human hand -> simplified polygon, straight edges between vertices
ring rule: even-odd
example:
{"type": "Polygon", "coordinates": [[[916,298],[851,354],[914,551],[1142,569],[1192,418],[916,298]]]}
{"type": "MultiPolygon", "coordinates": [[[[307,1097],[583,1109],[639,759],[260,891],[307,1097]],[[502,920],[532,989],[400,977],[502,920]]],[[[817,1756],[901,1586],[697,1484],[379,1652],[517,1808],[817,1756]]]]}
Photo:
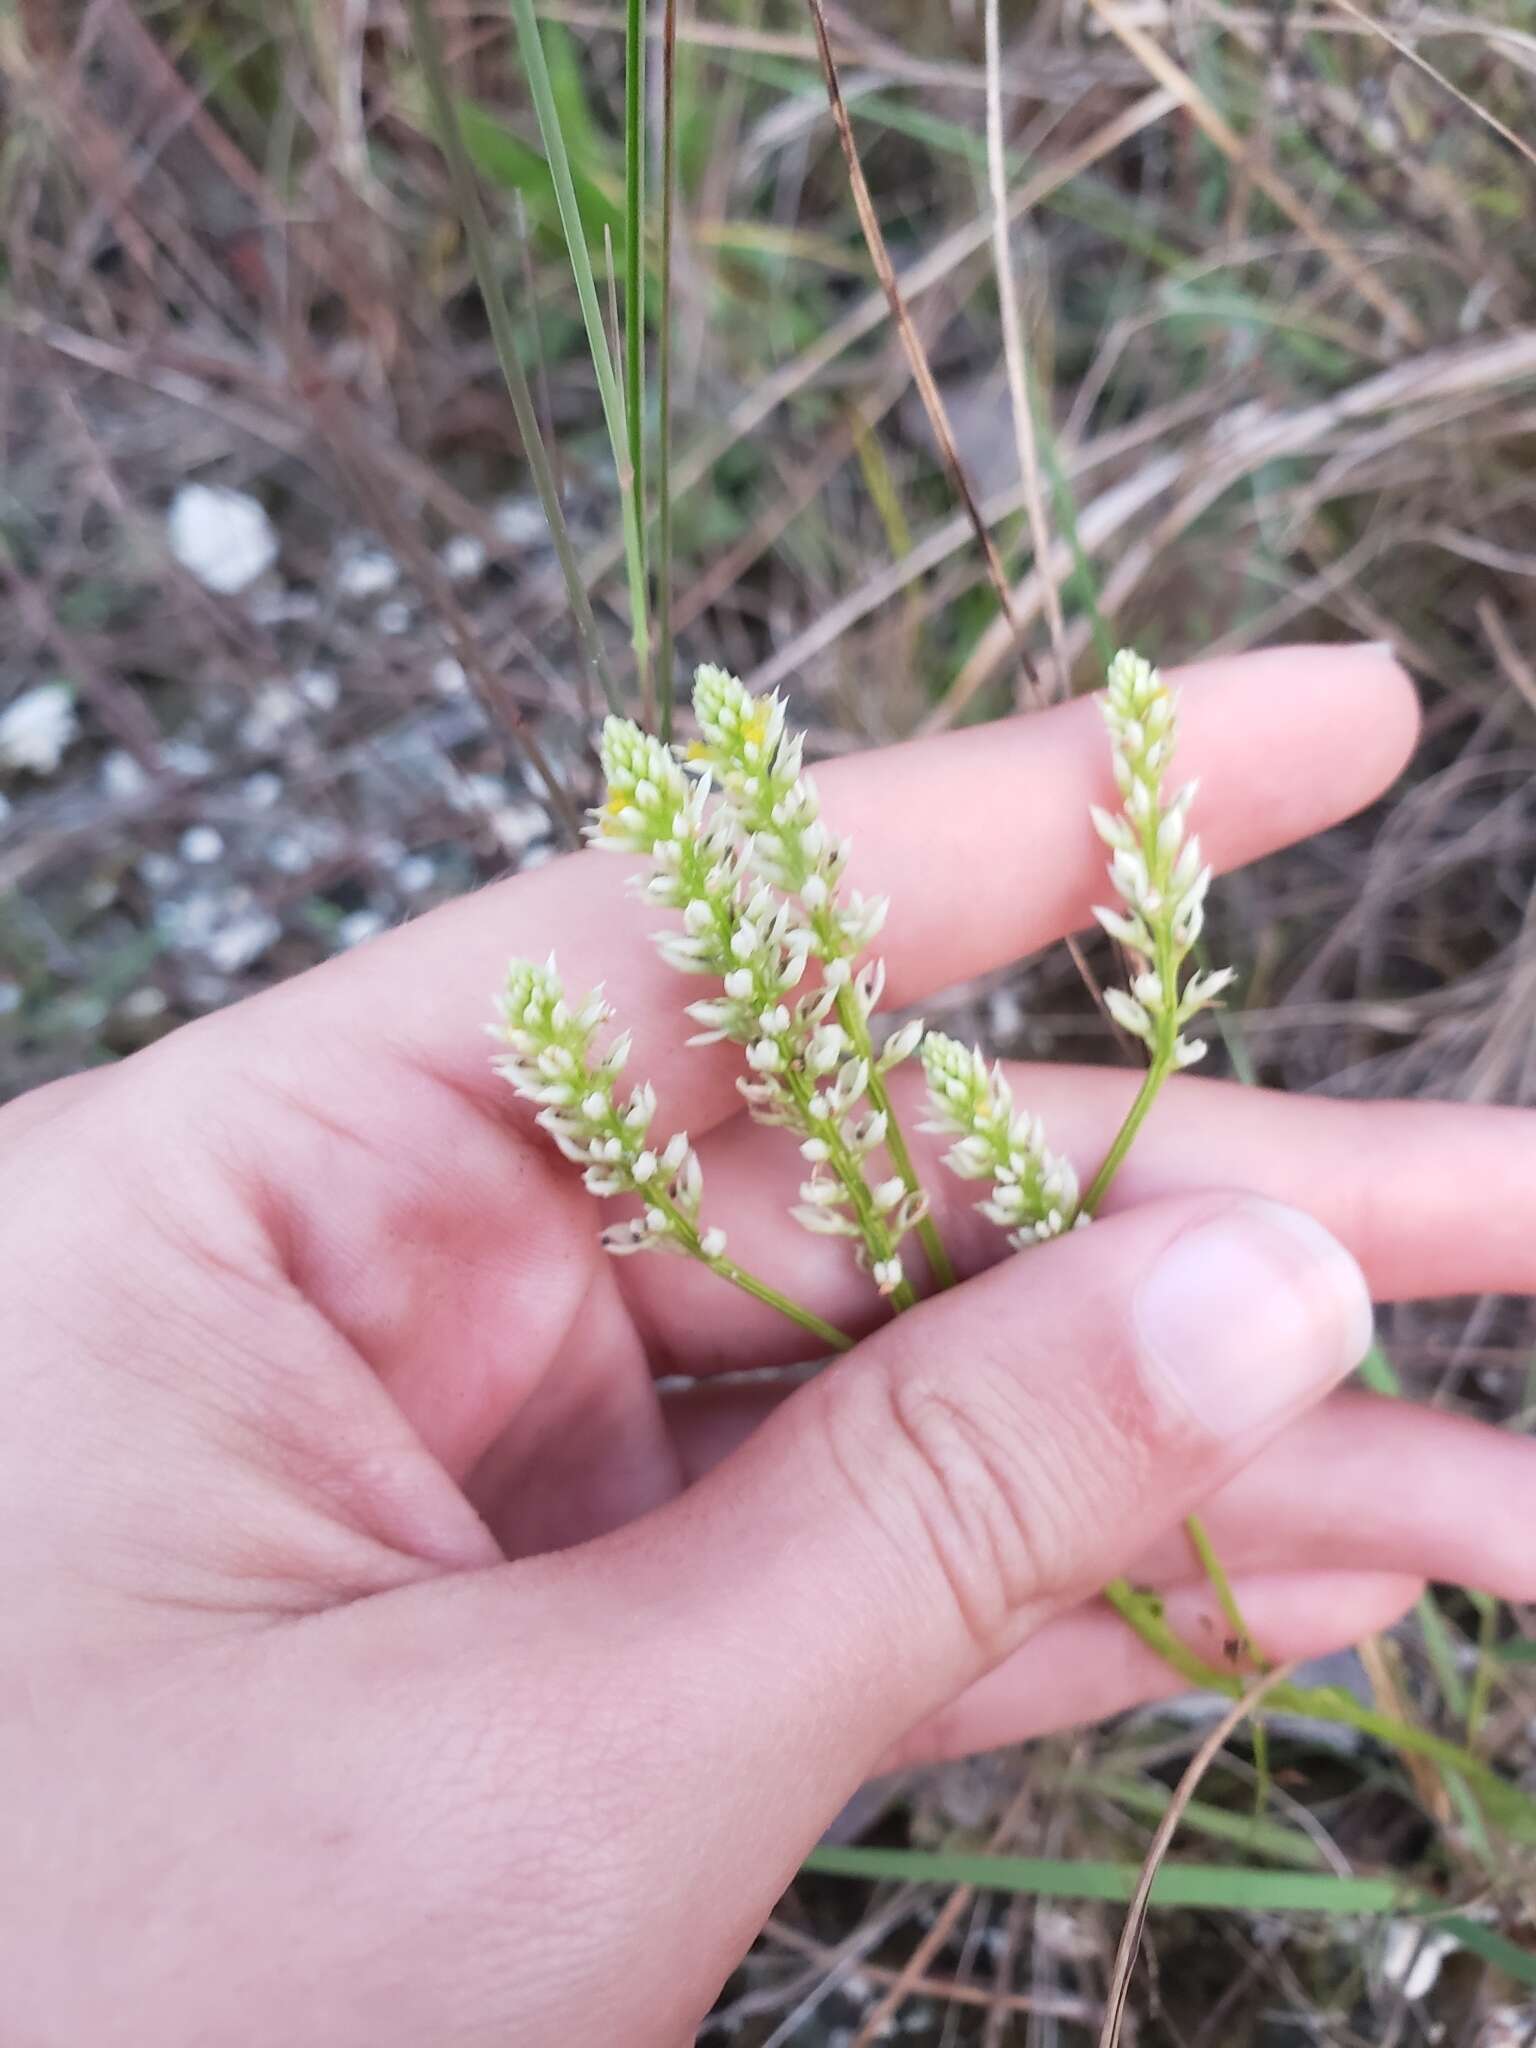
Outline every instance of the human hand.
{"type": "MultiPolygon", "coordinates": [[[[659,1394],[656,1380],[803,1358],[799,1332],[678,1259],[606,1260],[595,1206],[492,1072],[478,1027],[508,954],[557,950],[571,988],[604,979],[661,1098],[657,1129],[686,1125],[701,1148],[709,1212],[754,1266],[839,1323],[881,1316],[838,1245],[801,1235],[784,1215],[797,1163],[736,1118],[731,1049],[683,1052],[685,985],[657,960],[612,863],[581,855],[465,901],[124,1063],[39,1092],[0,1114],[0,1367],[4,1376],[0,1736],[9,1821],[0,1851],[0,2011],[7,2048],[127,2044],[673,2044],[685,2040],[817,1833],[867,1772],[1100,1715],[1176,1683],[1092,1594],[1118,1571],[1163,1585],[1185,1634],[1212,1625],[1179,1520],[1200,1507],[1265,1650],[1284,1658],[1348,1641],[1395,1615],[1427,1574],[1536,1597],[1530,1446],[1471,1423],[1349,1394],[1318,1405],[1363,1349],[1363,1296],[1353,1263],[1282,1202],[1310,1212],[1352,1251],[1377,1297],[1530,1288],[1536,1273],[1532,1122],[1521,1112],[1280,1099],[1191,1078],[1169,1086],[1099,1222],[919,1307],[794,1395],[738,1386],[659,1394]]],[[[891,999],[910,1003],[1081,925],[1101,863],[1085,805],[1106,794],[1096,717],[1083,705],[826,769],[821,788],[870,885],[892,892],[891,999]]],[[[1412,743],[1412,695],[1382,653],[1310,650],[1220,663],[1187,676],[1181,767],[1202,776],[1201,835],[1220,868],[1322,827],[1376,794],[1412,743]]],[[[1016,1077],[1060,1149],[1084,1165],[1111,1135],[1136,1077],[1047,1067],[1016,1077]]],[[[997,1256],[963,1189],[931,1173],[946,1238],[968,1271],[997,1256]]]]}

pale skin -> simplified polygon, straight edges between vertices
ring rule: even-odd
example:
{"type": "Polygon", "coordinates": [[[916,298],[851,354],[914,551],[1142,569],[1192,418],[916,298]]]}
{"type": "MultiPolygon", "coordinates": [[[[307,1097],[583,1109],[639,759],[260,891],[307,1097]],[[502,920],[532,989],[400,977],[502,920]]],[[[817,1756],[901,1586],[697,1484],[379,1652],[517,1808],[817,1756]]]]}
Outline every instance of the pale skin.
{"type": "MultiPolygon", "coordinates": [[[[1190,1077],[1169,1086],[1094,1229],[1001,1263],[999,1239],[923,1153],[965,1285],[888,1327],[840,1245],[803,1236],[783,1217],[795,1160],[736,1116],[731,1048],[683,1052],[685,983],[656,958],[618,860],[588,852],[480,894],[124,1063],[41,1091],[0,1113],[0,1774],[0,2030],[10,2048],[313,2041],[328,2048],[686,2041],[818,1832],[870,1772],[1098,1717],[1176,1684],[1093,1594],[1120,1571],[1167,1588],[1172,1619],[1208,1654],[1220,1641],[1180,1520],[1203,1514],[1257,1637],[1279,1658],[1341,1645],[1393,1619],[1427,1575],[1536,1598],[1536,1452],[1507,1433],[1335,1389],[1360,1355],[1357,1261],[1376,1299],[1530,1289],[1536,1281],[1536,1123],[1521,1111],[1280,1099],[1190,1077]],[[604,979],[663,1101],[656,1129],[689,1128],[733,1253],[868,1341],[800,1392],[658,1395],[656,1376],[804,1359],[799,1332],[678,1259],[605,1260],[598,1211],[492,1071],[481,1025],[508,955],[556,951],[573,989],[604,979]],[[1186,1321],[1221,1277],[1238,1302],[1204,1409],[1152,1339],[1155,1277],[1198,1241],[1186,1321]],[[1272,1203],[1307,1211],[1345,1248],[1279,1220],[1272,1203]]],[[[918,1002],[1077,928],[1102,884],[1086,804],[1108,799],[1104,741],[1088,705],[837,765],[821,776],[828,816],[856,839],[856,881],[891,892],[891,1001],[918,1002]]],[[[1411,690],[1382,652],[1296,649],[1187,674],[1181,768],[1202,777],[1199,828],[1220,869],[1322,828],[1374,798],[1404,765],[1416,731],[1411,690]]],[[[1134,1089],[1134,1075],[1054,1068],[1013,1075],[1060,1149],[1090,1170],[1134,1089]]]]}

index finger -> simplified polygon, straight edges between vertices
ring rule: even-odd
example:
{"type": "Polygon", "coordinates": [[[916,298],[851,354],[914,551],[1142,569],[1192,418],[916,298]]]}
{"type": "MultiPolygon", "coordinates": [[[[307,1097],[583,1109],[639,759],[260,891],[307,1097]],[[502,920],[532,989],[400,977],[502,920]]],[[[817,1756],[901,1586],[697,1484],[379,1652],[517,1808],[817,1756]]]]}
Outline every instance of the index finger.
{"type": "MultiPolygon", "coordinates": [[[[828,824],[853,840],[849,885],[893,899],[882,946],[888,966],[887,1001],[899,1006],[1006,963],[1083,925],[1102,884],[1103,851],[1088,822],[1089,803],[1114,801],[1102,724],[1094,702],[1084,699],[1048,711],[851,757],[817,770],[828,824]]],[[[541,959],[552,951],[573,996],[603,981],[623,1027],[634,1032],[633,1075],[654,1082],[661,1106],[657,1129],[684,1125],[697,1136],[737,1108],[738,1048],[688,1049],[685,1006],[708,988],[664,963],[648,935],[653,918],[623,886],[636,862],[587,850],[453,904],[310,975],[282,995],[306,1006],[313,1030],[376,1033],[376,1048],[492,1104],[511,1103],[505,1085],[491,1074],[480,1028],[511,955],[541,959]]],[[[1202,781],[1196,821],[1209,859],[1221,871],[1336,823],[1376,797],[1406,761],[1417,727],[1412,686],[1385,647],[1283,649],[1212,662],[1176,674],[1183,693],[1177,774],[1202,781]]]]}

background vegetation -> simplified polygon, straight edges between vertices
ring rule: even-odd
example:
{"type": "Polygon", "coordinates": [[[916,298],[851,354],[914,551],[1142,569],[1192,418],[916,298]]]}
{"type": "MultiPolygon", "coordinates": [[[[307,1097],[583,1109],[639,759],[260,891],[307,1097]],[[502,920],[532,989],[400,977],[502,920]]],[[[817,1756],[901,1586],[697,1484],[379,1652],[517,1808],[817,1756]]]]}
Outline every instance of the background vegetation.
{"type": "MultiPolygon", "coordinates": [[[[1013,334],[992,234],[982,0],[827,7],[828,34],[869,196],[955,441],[937,441],[861,227],[807,8],[790,0],[717,0],[681,8],[676,47],[676,230],[668,263],[659,227],[662,8],[649,19],[644,151],[626,158],[626,18],[620,7],[569,0],[537,9],[574,220],[611,345],[626,457],[646,460],[645,516],[627,520],[559,200],[511,17],[491,0],[433,7],[498,278],[594,615],[583,639],[547,531],[433,118],[422,45],[400,0],[12,0],[0,9],[5,350],[0,358],[0,702],[68,711],[55,763],[0,724],[0,1082],[7,1093],[107,1059],[507,868],[549,857],[591,792],[599,665],[628,706],[666,692],[656,600],[666,593],[681,672],[703,657],[789,688],[823,751],[1000,714],[1096,681],[1105,631],[1167,661],[1289,638],[1391,638],[1425,689],[1427,739],[1407,785],[1377,814],[1222,885],[1216,951],[1244,965],[1244,1006],[1226,1058],[1268,1085],[1529,1102],[1536,1093],[1536,566],[1528,514],[1536,489],[1536,5],[1432,6],[1409,0],[1010,0],[991,77],[1005,146],[1013,334]],[[171,513],[188,482],[217,486],[260,508],[268,565],[234,593],[207,587],[171,513]],[[1031,390],[1040,484],[1032,522],[1009,392],[1031,390]],[[1009,624],[955,479],[956,456],[1012,592],[1009,624]],[[671,434],[661,437],[654,344],[670,335],[671,434]],[[634,635],[637,548],[650,555],[650,633],[634,635]],[[628,235],[638,169],[651,186],[644,234],[628,235]]],[[[723,2000],[716,2031],[735,2042],[1092,2043],[1121,1912],[1098,1865],[1134,1866],[1199,1728],[1163,1713],[874,1790],[835,1832],[882,1855],[805,1878],[723,2000]],[[1023,1848],[1040,1859],[976,1890],[963,1851],[1023,1848]]],[[[1241,1740],[1206,1779],[1187,1848],[1216,1873],[1152,1917],[1126,2037],[1157,2044],[1536,2042],[1530,1877],[1469,1825],[1453,1785],[1380,1752],[1281,1726],[1273,1801],[1257,1826],[1241,1740]],[[1383,1873],[1474,1905],[1450,1952],[1389,1904],[1383,1873]]],[[[1335,1674],[1532,1778],[1536,1623],[1453,1590],[1335,1674]]],[[[1387,1349],[1412,1392],[1529,1427],[1536,1385],[1524,1305],[1487,1301],[1392,1316],[1387,1349]]],[[[1112,1056],[1067,959],[1050,956],[960,992],[939,1022],[1013,1053],[1112,1056]]]]}

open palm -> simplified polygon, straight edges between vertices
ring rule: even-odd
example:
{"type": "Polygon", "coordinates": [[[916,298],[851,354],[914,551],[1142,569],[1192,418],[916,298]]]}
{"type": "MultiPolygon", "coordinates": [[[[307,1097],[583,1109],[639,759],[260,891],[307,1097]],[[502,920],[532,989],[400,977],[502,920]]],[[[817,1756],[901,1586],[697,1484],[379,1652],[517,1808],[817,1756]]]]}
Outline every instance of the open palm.
{"type": "MultiPolygon", "coordinates": [[[[591,854],[505,884],[183,1032],[123,1066],[43,1090],[0,1115],[1,1667],[27,1675],[0,1713],[0,1756],[38,1812],[0,1852],[0,1937],[25,2041],[675,2041],[706,2003],[802,1849],[862,1770],[1078,1720],[1174,1681],[1091,1596],[1122,1569],[1169,1589],[1173,1619],[1194,1632],[1213,1626],[1179,1519],[1200,1504],[1264,1647],[1279,1656],[1349,1640],[1383,1623],[1427,1574],[1536,1595],[1529,1446],[1489,1429],[1354,1394],[1314,1407],[1240,1452],[1174,1442],[1168,1466],[1109,1381],[1116,1265],[1234,1188],[1310,1211],[1359,1258],[1376,1298],[1527,1289],[1536,1281],[1531,1119],[1515,1111],[1294,1101],[1190,1079],[1169,1089],[1089,1236],[923,1307],[788,1400],[764,1383],[710,1384],[809,1356],[796,1327],[680,1259],[607,1260],[578,1180],[492,1073],[480,1026],[511,954],[557,952],[566,983],[604,984],[656,1085],[659,1131],[686,1128],[699,1146],[709,1217],[745,1259],[825,1316],[862,1334],[886,1314],[837,1242],[801,1234],[787,1218],[795,1151],[745,1123],[729,1047],[686,1051],[682,1005],[695,993],[658,959],[624,890],[622,865],[591,854]],[[1027,1528],[999,1577],[966,1608],[963,1646],[907,1656],[903,1602],[917,1595],[886,1567],[849,1563],[848,1513],[882,1530],[887,1510],[878,1403],[834,1455],[822,1388],[877,1356],[933,1377],[1012,1343],[1049,1364],[1053,1453],[1072,1483],[1022,1457],[1027,1528]],[[820,1618],[890,1631],[877,1706],[867,1667],[825,1669],[820,1618]],[[103,1931],[91,1969],[35,1931],[89,1923],[103,1931]],[[733,1844],[757,1829],[763,1850],[743,1874],[733,1844]]],[[[1100,857],[1086,806],[1107,793],[1093,708],[1084,706],[841,763],[822,776],[827,815],[855,844],[855,878],[892,896],[889,999],[896,1004],[982,974],[1085,921],[1100,857]]],[[[1201,829],[1219,870],[1326,826],[1372,798],[1399,771],[1415,729],[1411,692],[1383,653],[1279,652],[1190,672],[1180,768],[1202,778],[1201,829]]],[[[1019,1098],[1046,1115],[1054,1144],[1091,1166],[1123,1112],[1134,1076],[1057,1067],[1020,1071],[1019,1098]]],[[[964,1190],[930,1172],[941,1228],[965,1273],[1000,1254],[964,1190]]],[[[1232,1373],[1249,1367],[1254,1332],[1231,1330],[1232,1373]]]]}

